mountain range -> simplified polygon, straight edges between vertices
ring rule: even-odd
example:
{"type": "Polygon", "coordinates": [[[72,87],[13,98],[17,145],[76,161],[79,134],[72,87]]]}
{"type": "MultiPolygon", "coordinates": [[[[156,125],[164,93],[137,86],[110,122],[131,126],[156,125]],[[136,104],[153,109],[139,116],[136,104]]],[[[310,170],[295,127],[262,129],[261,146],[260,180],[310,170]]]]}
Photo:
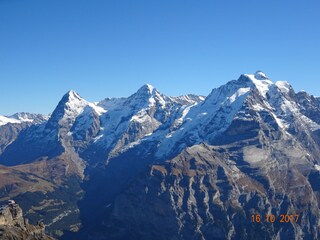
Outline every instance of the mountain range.
{"type": "Polygon", "coordinates": [[[0,201],[13,199],[21,206],[30,222],[34,224],[39,220],[45,223],[48,234],[61,239],[259,239],[316,239],[320,237],[320,158],[320,99],[305,92],[295,92],[291,85],[285,81],[272,82],[265,73],[258,71],[254,74],[242,74],[239,78],[212,90],[208,96],[187,95],[178,97],[168,97],[149,84],[144,85],[134,94],[126,98],[107,98],[95,103],[87,101],[74,91],[66,93],[49,117],[40,114],[18,113],[12,116],[0,116],[0,201]]]}

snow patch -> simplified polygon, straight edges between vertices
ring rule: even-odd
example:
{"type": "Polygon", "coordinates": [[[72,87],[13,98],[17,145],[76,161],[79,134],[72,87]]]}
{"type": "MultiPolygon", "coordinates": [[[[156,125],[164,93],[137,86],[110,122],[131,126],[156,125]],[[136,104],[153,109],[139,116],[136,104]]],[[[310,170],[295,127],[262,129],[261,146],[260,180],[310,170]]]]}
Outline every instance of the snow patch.
{"type": "Polygon", "coordinates": [[[237,98],[249,92],[250,90],[250,88],[241,88],[237,91],[230,97],[229,98],[230,103],[234,103],[232,102],[236,101],[237,98]]]}
{"type": "Polygon", "coordinates": [[[256,103],[252,105],[253,110],[257,111],[261,111],[265,110],[265,108],[261,106],[261,104],[256,103]]]}
{"type": "Polygon", "coordinates": [[[0,126],[5,125],[9,123],[20,123],[22,122],[16,119],[10,118],[4,116],[0,116],[0,126]]]}
{"type": "Polygon", "coordinates": [[[176,119],[173,125],[176,128],[180,126],[184,121],[187,115],[190,110],[195,104],[193,105],[191,105],[184,108],[180,117],[176,119]]]}
{"type": "Polygon", "coordinates": [[[280,91],[285,93],[289,93],[289,92],[291,88],[291,86],[288,82],[284,81],[278,81],[274,84],[280,89],[280,91]]]}
{"type": "Polygon", "coordinates": [[[24,122],[26,122],[33,123],[33,122],[37,123],[48,120],[48,118],[50,117],[39,114],[36,114],[24,112],[18,112],[20,113],[16,113],[10,116],[4,116],[0,115],[0,126],[3,125],[5,125],[9,123],[13,123],[20,124],[24,122]]]}
{"type": "Polygon", "coordinates": [[[102,134],[98,136],[94,138],[93,137],[93,142],[96,142],[104,136],[103,134],[102,134]]]}
{"type": "Polygon", "coordinates": [[[150,94],[152,94],[154,92],[155,88],[151,85],[147,83],[146,86],[148,89],[150,94]]]}
{"type": "Polygon", "coordinates": [[[103,108],[104,107],[99,106],[95,103],[88,103],[89,106],[94,109],[95,112],[100,116],[104,113],[108,112],[103,108]]]}
{"type": "Polygon", "coordinates": [[[139,112],[130,119],[130,122],[134,121],[137,122],[142,123],[147,121],[151,118],[150,117],[146,112],[144,108],[143,110],[139,112]]]}
{"type": "Polygon", "coordinates": [[[273,84],[273,82],[269,80],[261,80],[260,78],[256,78],[256,76],[251,74],[245,74],[252,82],[255,85],[257,89],[264,98],[266,98],[266,94],[270,89],[270,88],[273,84]]]}
{"type": "Polygon", "coordinates": [[[275,120],[278,126],[283,129],[288,129],[289,125],[290,124],[288,124],[283,120],[282,120],[276,116],[272,111],[271,113],[275,120]]]}

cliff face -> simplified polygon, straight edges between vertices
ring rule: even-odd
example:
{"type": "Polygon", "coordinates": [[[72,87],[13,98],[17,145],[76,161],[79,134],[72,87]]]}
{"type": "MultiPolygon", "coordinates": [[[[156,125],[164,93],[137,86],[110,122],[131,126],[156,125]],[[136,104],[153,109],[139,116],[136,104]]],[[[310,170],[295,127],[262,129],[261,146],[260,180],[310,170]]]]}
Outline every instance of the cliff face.
{"type": "MultiPolygon", "coordinates": [[[[186,240],[201,239],[263,239],[267,240],[286,239],[319,239],[319,211],[318,207],[319,191],[313,188],[312,184],[318,186],[319,173],[313,172],[306,176],[303,175],[303,170],[294,165],[293,170],[283,166],[281,170],[278,164],[272,164],[275,160],[270,157],[265,159],[264,172],[245,163],[244,159],[248,159],[248,156],[243,156],[242,148],[234,144],[226,146],[212,146],[201,144],[188,148],[176,157],[165,162],[150,166],[148,170],[133,181],[127,189],[117,197],[113,204],[109,206],[111,215],[99,230],[104,231],[101,235],[109,237],[105,239],[134,239],[173,240],[182,239],[186,240]],[[281,215],[287,213],[293,215],[297,215],[299,220],[293,220],[289,222],[281,222],[281,215]],[[262,222],[254,222],[250,219],[254,213],[263,216],[262,222]],[[269,214],[273,214],[277,218],[273,223],[263,218],[269,214]],[[310,180],[310,176],[314,176],[314,180],[310,180]]],[[[256,154],[252,155],[257,158],[259,149],[255,148],[256,154]]],[[[254,149],[250,145],[250,150],[254,149]]]]}
{"type": "Polygon", "coordinates": [[[0,239],[3,240],[54,240],[46,235],[45,232],[45,226],[41,223],[35,226],[28,223],[27,219],[24,219],[22,210],[19,205],[14,203],[10,203],[10,204],[2,206],[0,209],[0,239]]]}

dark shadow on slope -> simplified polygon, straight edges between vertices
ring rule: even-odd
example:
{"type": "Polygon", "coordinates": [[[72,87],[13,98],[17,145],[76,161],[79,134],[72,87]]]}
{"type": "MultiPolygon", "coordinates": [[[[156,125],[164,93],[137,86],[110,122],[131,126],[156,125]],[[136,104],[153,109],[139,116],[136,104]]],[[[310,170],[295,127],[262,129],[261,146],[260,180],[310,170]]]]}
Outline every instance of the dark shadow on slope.
{"type": "MultiPolygon", "coordinates": [[[[86,172],[87,180],[82,184],[82,188],[85,192],[85,196],[78,204],[80,210],[83,227],[78,233],[66,232],[64,236],[60,239],[67,240],[74,240],[72,239],[82,240],[89,239],[90,235],[97,232],[104,232],[103,222],[110,214],[113,206],[113,202],[117,195],[124,191],[133,179],[148,168],[149,164],[152,164],[153,160],[152,156],[147,154],[141,154],[146,150],[139,147],[133,148],[117,157],[111,159],[106,166],[102,161],[94,167],[87,167],[86,172]]],[[[149,146],[149,152],[154,152],[154,150],[150,149],[156,146],[149,146]]]]}

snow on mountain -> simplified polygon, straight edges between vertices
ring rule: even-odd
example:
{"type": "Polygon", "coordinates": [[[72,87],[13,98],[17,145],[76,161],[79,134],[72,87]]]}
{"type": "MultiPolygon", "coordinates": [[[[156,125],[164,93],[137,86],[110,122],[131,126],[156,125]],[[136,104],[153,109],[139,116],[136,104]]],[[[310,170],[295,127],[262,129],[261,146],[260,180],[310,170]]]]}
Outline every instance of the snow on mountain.
{"type": "Polygon", "coordinates": [[[79,94],[72,90],[71,90],[65,94],[50,117],[47,125],[48,127],[52,126],[54,130],[58,125],[63,126],[69,130],[75,122],[78,116],[81,115],[85,108],[88,107],[94,110],[98,116],[99,116],[106,112],[103,108],[94,103],[89,102],[82,98],[79,94]]]}
{"type": "Polygon", "coordinates": [[[261,72],[258,72],[259,74],[256,73],[255,75],[249,74],[244,74],[244,76],[248,77],[252,82],[256,88],[261,94],[264,97],[266,97],[266,93],[270,90],[270,88],[273,84],[273,82],[269,80],[268,79],[268,78],[262,76],[265,76],[265,74],[261,72]]]}
{"type": "Polygon", "coordinates": [[[254,78],[258,80],[265,80],[269,79],[265,73],[259,70],[254,74],[254,78]]]}
{"type": "MultiPolygon", "coordinates": [[[[281,128],[285,131],[288,131],[290,127],[297,124],[301,126],[301,128],[306,128],[310,129],[314,131],[320,128],[320,125],[316,122],[309,118],[303,110],[296,97],[297,95],[294,91],[292,87],[288,82],[284,81],[278,81],[274,83],[266,77],[257,77],[263,80],[258,80],[256,75],[254,79],[251,75],[247,75],[251,80],[259,91],[263,97],[260,106],[260,110],[267,111],[272,115],[279,126],[281,128]]],[[[307,101],[311,101],[307,96],[307,101]]]]}
{"type": "Polygon", "coordinates": [[[63,115],[59,121],[60,124],[62,124],[65,122],[66,122],[70,125],[72,125],[76,118],[78,116],[82,113],[84,109],[88,104],[88,102],[79,96],[76,92],[72,91],[69,91],[66,97],[68,98],[66,102],[64,102],[63,109],[64,110],[63,115]]]}
{"type": "Polygon", "coordinates": [[[279,81],[275,83],[268,79],[267,75],[260,71],[255,74],[242,74],[238,80],[234,80],[212,91],[208,97],[201,103],[193,106],[189,106],[185,110],[180,118],[176,119],[176,124],[180,127],[171,131],[167,131],[166,138],[162,139],[156,154],[157,157],[162,157],[173,152],[178,152],[186,146],[206,141],[212,141],[228,128],[235,119],[247,121],[252,119],[249,108],[255,111],[254,112],[263,114],[267,112],[274,120],[280,129],[288,134],[289,129],[293,124],[310,129],[313,131],[320,129],[320,125],[302,113],[300,106],[296,103],[295,94],[289,82],[279,81]]]}
{"type": "Polygon", "coordinates": [[[98,106],[97,103],[94,103],[88,102],[88,106],[90,107],[100,116],[106,112],[107,111],[103,108],[98,106]]]}
{"type": "MultiPolygon", "coordinates": [[[[173,129],[176,129],[180,127],[185,120],[187,115],[192,107],[196,105],[198,103],[193,103],[193,104],[185,106],[181,108],[181,115],[177,118],[175,120],[173,124],[173,129]]],[[[168,135],[167,136],[167,137],[171,137],[172,135],[170,134],[168,135]]]]}
{"type": "MultiPolygon", "coordinates": [[[[137,92],[126,98],[107,98],[97,103],[88,102],[77,93],[72,90],[65,94],[48,120],[45,127],[44,135],[52,140],[57,139],[63,140],[64,147],[75,145],[83,149],[89,145],[93,148],[103,148],[107,156],[110,152],[114,154],[145,142],[159,142],[156,156],[160,157],[174,152],[178,152],[186,146],[207,141],[211,142],[227,129],[234,120],[249,121],[253,118],[252,112],[263,115],[267,113],[276,123],[282,131],[287,132],[293,124],[300,124],[315,131],[320,128],[317,122],[305,114],[301,112],[301,104],[296,102],[294,92],[289,83],[282,81],[273,83],[264,72],[259,71],[254,74],[242,74],[238,80],[233,80],[222,86],[213,90],[206,98],[191,94],[178,97],[168,97],[162,94],[155,88],[148,84],[141,87],[137,92]]],[[[3,118],[2,122],[29,120],[30,116],[20,115],[11,119],[3,118]]],[[[41,137],[43,129],[39,127],[34,133],[41,137]]],[[[318,103],[318,99],[314,99],[314,104],[318,103]]]]}
{"type": "Polygon", "coordinates": [[[15,114],[9,117],[12,118],[19,120],[23,122],[41,122],[45,121],[49,119],[49,116],[40,114],[37,114],[25,112],[20,112],[15,114]]]}
{"type": "Polygon", "coordinates": [[[113,153],[133,146],[140,143],[141,138],[151,135],[154,132],[161,126],[168,123],[173,115],[178,112],[182,105],[162,94],[152,86],[147,84],[140,88],[137,92],[127,98],[118,98],[106,99],[100,102],[98,105],[107,111],[101,117],[101,124],[102,128],[99,134],[95,140],[96,144],[102,144],[106,148],[114,148],[113,153]]]}
{"type": "Polygon", "coordinates": [[[158,157],[178,151],[178,152],[188,144],[200,143],[204,138],[211,137],[226,129],[226,128],[231,122],[235,114],[241,107],[252,86],[252,82],[245,78],[241,78],[238,80],[234,80],[216,89],[213,89],[207,98],[202,102],[193,106],[189,107],[188,112],[183,114],[183,119],[180,119],[179,122],[183,121],[180,127],[176,130],[167,133],[166,138],[162,139],[156,155],[158,157]],[[181,145],[177,145],[177,143],[181,143],[181,145]]]}
{"type": "Polygon", "coordinates": [[[27,114],[25,113],[17,113],[17,114],[10,116],[10,117],[18,120],[22,122],[32,122],[35,120],[27,114]]]}
{"type": "Polygon", "coordinates": [[[5,125],[9,123],[21,123],[21,121],[13,118],[11,118],[4,116],[0,116],[0,126],[5,125]]]}
{"type": "Polygon", "coordinates": [[[162,108],[165,108],[168,97],[165,96],[159,93],[156,88],[155,88],[149,84],[145,84],[147,85],[142,86],[137,92],[129,97],[126,102],[129,106],[133,107],[136,109],[145,108],[149,108],[153,106],[157,105],[162,108]]]}
{"type": "Polygon", "coordinates": [[[252,105],[253,109],[257,111],[267,111],[275,120],[280,128],[286,131],[295,123],[313,130],[313,131],[318,130],[320,126],[310,118],[306,116],[301,112],[301,108],[296,101],[296,95],[292,87],[288,82],[284,81],[278,81],[274,83],[262,72],[258,71],[255,75],[249,74],[244,74],[243,76],[249,79],[253,83],[252,87],[258,90],[261,97],[260,101],[255,101],[255,105],[252,105]]]}
{"type": "Polygon", "coordinates": [[[205,98],[204,96],[200,96],[192,94],[186,94],[188,95],[184,95],[176,97],[170,97],[172,100],[182,105],[190,105],[202,102],[205,98]]]}
{"type": "Polygon", "coordinates": [[[27,122],[37,124],[45,121],[49,118],[48,117],[44,115],[40,114],[35,114],[23,112],[22,112],[9,116],[1,116],[0,114],[0,126],[9,123],[22,124],[20,123],[27,122]]]}
{"type": "MultiPolygon", "coordinates": [[[[138,196],[142,193],[155,193],[159,190],[176,201],[174,206],[169,199],[169,206],[179,207],[182,201],[185,205],[181,210],[181,224],[185,221],[184,216],[190,216],[196,205],[200,208],[193,213],[204,212],[203,217],[206,221],[208,215],[203,211],[203,205],[212,209],[212,217],[225,202],[224,211],[231,202],[241,207],[245,202],[258,202],[258,206],[278,200],[280,205],[271,207],[269,211],[283,205],[285,195],[289,200],[297,197],[289,194],[299,192],[301,197],[307,192],[299,191],[312,188],[309,172],[318,174],[320,167],[319,157],[320,99],[303,92],[295,93],[290,84],[284,81],[272,82],[265,73],[259,71],[254,74],[242,74],[238,80],[233,80],[215,89],[206,97],[191,95],[176,97],[167,97],[149,84],[142,86],[137,92],[126,98],[107,98],[97,103],[88,102],[73,90],[65,94],[48,120],[28,127],[5,141],[0,149],[0,164],[13,165],[29,163],[55,162],[59,158],[62,162],[60,174],[66,174],[70,169],[84,177],[84,168],[88,177],[85,185],[90,184],[85,195],[91,197],[98,191],[103,204],[109,203],[122,194],[127,186],[135,187],[131,181],[149,166],[156,163],[148,176],[148,185],[141,181],[142,191],[135,189],[123,198],[124,202],[120,202],[116,209],[132,197],[138,196]],[[265,190],[265,194],[256,199],[258,193],[265,190]],[[291,186],[283,188],[284,179],[291,186]],[[243,185],[249,189],[243,196],[243,185]],[[232,201],[220,201],[221,196],[232,201]],[[185,182],[190,187],[186,192],[185,182]],[[218,202],[218,208],[211,207],[218,202]],[[303,174],[306,180],[300,181],[303,174]],[[212,183],[218,183],[213,188],[212,183]],[[188,195],[189,199],[182,199],[188,195]],[[299,168],[303,170],[300,175],[299,168]],[[229,191],[231,185],[233,190],[229,191]]],[[[30,121],[36,117],[21,113],[10,117],[0,116],[0,123],[30,121]]],[[[142,205],[156,203],[159,195],[155,195],[144,203],[145,196],[137,200],[142,205]]],[[[1,128],[3,135],[7,135],[7,131],[11,131],[9,125],[1,128]]],[[[159,207],[155,204],[156,214],[152,217],[164,215],[158,213],[159,207]]],[[[305,199],[317,199],[314,194],[305,199]]],[[[317,206],[313,201],[307,206],[317,206]]],[[[318,189],[318,177],[314,184],[318,189]]],[[[96,204],[92,199],[88,199],[91,204],[96,204]]],[[[54,174],[58,170],[49,168],[54,174]]],[[[134,218],[139,215],[133,214],[134,218]]]]}
{"type": "Polygon", "coordinates": [[[290,84],[286,81],[277,81],[275,84],[281,91],[287,94],[292,90],[292,88],[290,84]]]}

